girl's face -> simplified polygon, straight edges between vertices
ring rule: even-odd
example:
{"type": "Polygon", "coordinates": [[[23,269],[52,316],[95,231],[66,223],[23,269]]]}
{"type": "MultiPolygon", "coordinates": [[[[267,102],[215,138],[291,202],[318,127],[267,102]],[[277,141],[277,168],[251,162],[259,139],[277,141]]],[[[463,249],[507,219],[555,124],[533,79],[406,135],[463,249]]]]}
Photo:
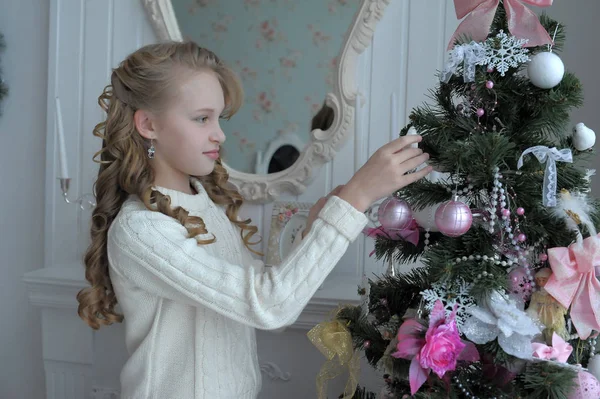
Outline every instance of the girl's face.
{"type": "Polygon", "coordinates": [[[223,91],[216,75],[211,71],[203,71],[192,75],[184,80],[179,87],[176,95],[166,110],[153,118],[155,136],[154,145],[156,150],[155,157],[152,161],[156,176],[156,185],[182,190],[189,188],[189,175],[201,176],[208,175],[213,171],[215,162],[219,156],[220,145],[225,141],[225,136],[220,126],[220,118],[225,106],[223,91]]]}

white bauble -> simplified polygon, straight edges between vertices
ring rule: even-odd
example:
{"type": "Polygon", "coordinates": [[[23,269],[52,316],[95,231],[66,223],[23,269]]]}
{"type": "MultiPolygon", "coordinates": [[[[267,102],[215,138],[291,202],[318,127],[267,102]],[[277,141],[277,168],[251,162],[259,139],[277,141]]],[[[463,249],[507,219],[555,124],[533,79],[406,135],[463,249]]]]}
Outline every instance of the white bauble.
{"type": "MultiPolygon", "coordinates": [[[[435,222],[435,213],[440,204],[435,204],[435,205],[427,207],[418,211],[413,210],[413,217],[416,222],[423,228],[432,232],[440,232],[435,222]]],[[[450,179],[450,173],[440,172],[434,170],[427,175],[425,179],[433,183],[441,183],[439,184],[447,183],[450,179]]]]}
{"type": "Polygon", "coordinates": [[[532,83],[536,86],[543,89],[551,89],[560,83],[564,77],[565,69],[563,62],[555,53],[549,52],[542,52],[533,56],[528,66],[528,75],[532,83]]]}
{"type": "Polygon", "coordinates": [[[580,151],[584,151],[593,147],[596,140],[596,136],[594,131],[583,124],[585,123],[579,123],[574,126],[573,132],[573,144],[576,149],[580,151]]]}
{"type": "Polygon", "coordinates": [[[600,354],[596,354],[590,358],[588,365],[588,372],[590,372],[595,377],[600,380],[600,354]]]}
{"type": "Polygon", "coordinates": [[[426,177],[426,179],[433,183],[442,183],[440,184],[448,183],[450,180],[451,174],[449,173],[444,172],[440,172],[433,170],[426,177]]]}
{"type": "Polygon", "coordinates": [[[435,213],[439,205],[440,204],[435,205],[427,207],[418,211],[413,210],[413,217],[417,224],[422,227],[422,228],[431,232],[440,232],[436,225],[435,220],[435,213]]]}
{"type": "MultiPolygon", "coordinates": [[[[408,130],[406,135],[418,135],[418,131],[412,125],[408,130]]],[[[418,143],[414,143],[409,146],[413,148],[418,148],[418,143]]]]}

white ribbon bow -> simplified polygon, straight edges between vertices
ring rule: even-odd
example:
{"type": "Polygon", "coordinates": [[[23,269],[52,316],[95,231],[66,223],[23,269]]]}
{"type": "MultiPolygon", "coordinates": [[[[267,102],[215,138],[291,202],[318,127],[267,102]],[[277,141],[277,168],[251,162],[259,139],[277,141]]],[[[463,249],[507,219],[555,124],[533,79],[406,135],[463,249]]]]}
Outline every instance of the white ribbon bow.
{"type": "Polygon", "coordinates": [[[544,178],[543,193],[543,205],[549,207],[553,207],[557,205],[556,197],[557,181],[556,161],[572,163],[573,162],[571,150],[569,149],[565,149],[559,150],[554,147],[550,148],[545,146],[533,146],[524,151],[518,161],[517,168],[520,169],[523,164],[523,159],[525,155],[532,153],[537,158],[540,163],[546,163],[544,178]]]}
{"type": "Polygon", "coordinates": [[[486,50],[482,44],[473,41],[469,43],[455,46],[452,50],[448,52],[448,60],[441,75],[441,81],[447,83],[450,79],[452,75],[456,74],[458,67],[464,62],[463,74],[464,82],[473,82],[475,79],[475,69],[476,65],[481,65],[485,64],[485,59],[486,50]]]}

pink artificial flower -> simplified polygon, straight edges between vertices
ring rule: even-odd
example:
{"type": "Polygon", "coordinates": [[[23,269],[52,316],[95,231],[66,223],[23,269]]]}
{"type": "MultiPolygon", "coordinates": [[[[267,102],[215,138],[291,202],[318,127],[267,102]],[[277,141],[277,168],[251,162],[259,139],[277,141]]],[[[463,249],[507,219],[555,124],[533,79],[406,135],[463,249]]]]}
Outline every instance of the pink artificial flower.
{"type": "Polygon", "coordinates": [[[456,307],[448,318],[445,314],[444,305],[438,300],[431,311],[429,325],[423,338],[425,327],[415,319],[409,319],[401,325],[397,335],[398,340],[397,349],[391,356],[412,360],[409,371],[409,379],[412,396],[416,393],[426,380],[432,370],[441,378],[449,371],[455,370],[458,360],[475,361],[479,360],[478,352],[472,343],[461,340],[455,320],[456,307]]]}

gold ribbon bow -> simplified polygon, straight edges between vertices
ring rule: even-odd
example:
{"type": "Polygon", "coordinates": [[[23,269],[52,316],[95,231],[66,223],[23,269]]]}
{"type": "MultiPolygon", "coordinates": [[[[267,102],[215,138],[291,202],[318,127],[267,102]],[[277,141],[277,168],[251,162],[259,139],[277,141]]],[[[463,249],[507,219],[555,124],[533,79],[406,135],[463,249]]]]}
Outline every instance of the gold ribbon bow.
{"type": "Polygon", "coordinates": [[[307,333],[309,339],[320,351],[328,360],[322,366],[316,380],[318,399],[327,399],[327,381],[335,378],[344,372],[345,368],[348,367],[349,377],[345,387],[343,399],[351,399],[355,392],[358,382],[358,377],[360,361],[357,351],[354,350],[351,335],[348,329],[344,323],[334,318],[334,321],[323,322],[317,325],[307,333]]]}

